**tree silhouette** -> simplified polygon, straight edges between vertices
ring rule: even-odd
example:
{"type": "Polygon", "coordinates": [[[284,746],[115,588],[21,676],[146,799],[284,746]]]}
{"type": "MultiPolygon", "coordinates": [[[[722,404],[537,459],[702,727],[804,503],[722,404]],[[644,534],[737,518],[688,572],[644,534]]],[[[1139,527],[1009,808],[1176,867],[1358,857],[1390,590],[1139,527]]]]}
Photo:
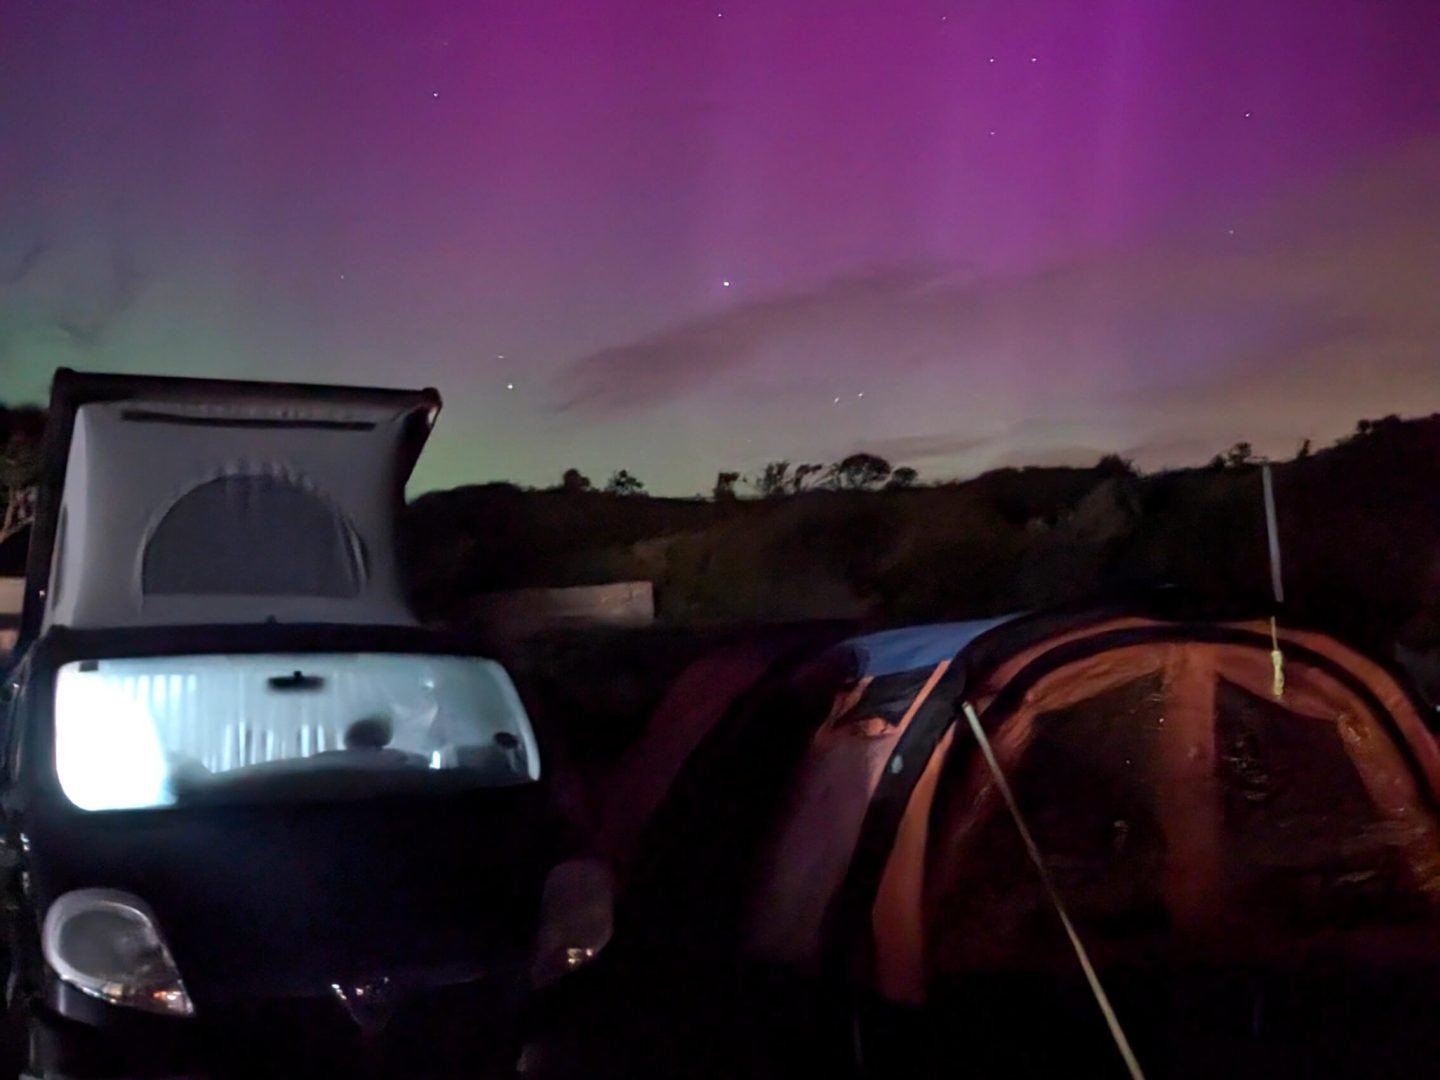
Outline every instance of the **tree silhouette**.
{"type": "Polygon", "coordinates": [[[29,527],[34,518],[36,489],[42,468],[42,444],[45,419],[45,411],[34,407],[10,409],[0,405],[0,503],[3,507],[3,516],[0,520],[0,543],[29,527]]]}
{"type": "Polygon", "coordinates": [[[915,468],[904,466],[895,469],[891,474],[889,480],[885,485],[887,489],[894,490],[907,489],[913,487],[918,479],[918,473],[915,468]]]}
{"type": "Polygon", "coordinates": [[[791,489],[793,493],[798,493],[810,487],[814,479],[826,471],[825,466],[817,464],[803,464],[796,467],[791,477],[791,489]]]}
{"type": "Polygon", "coordinates": [[[1247,441],[1243,441],[1235,444],[1223,454],[1216,454],[1207,465],[1210,471],[1240,470],[1260,464],[1262,460],[1254,454],[1252,444],[1247,441]]]}
{"type": "Polygon", "coordinates": [[[833,467],[831,475],[836,486],[841,489],[854,491],[870,489],[881,485],[892,475],[892,467],[886,460],[875,455],[862,452],[850,455],[833,467]]]}
{"type": "Polygon", "coordinates": [[[753,484],[758,494],[764,498],[773,498],[784,495],[791,487],[790,465],[788,461],[776,461],[767,464],[753,484]]]}
{"type": "Polygon", "coordinates": [[[626,496],[642,494],[644,490],[643,483],[624,469],[613,472],[605,488],[606,493],[626,496]]]}
{"type": "Polygon", "coordinates": [[[1096,466],[1096,471],[1106,478],[1115,477],[1133,477],[1138,475],[1138,470],[1130,460],[1118,454],[1112,453],[1103,456],[1096,466]]]}
{"type": "Polygon", "coordinates": [[[561,487],[563,491],[570,493],[577,493],[592,490],[592,481],[577,469],[572,467],[566,470],[562,477],[561,487]]]}
{"type": "Polygon", "coordinates": [[[741,478],[739,472],[723,471],[718,474],[713,491],[713,497],[718,501],[735,499],[736,495],[735,487],[741,478]]]}
{"type": "Polygon", "coordinates": [[[1224,461],[1226,467],[1230,469],[1241,469],[1257,464],[1257,459],[1254,454],[1252,445],[1247,440],[1235,444],[1226,453],[1224,461]]]}

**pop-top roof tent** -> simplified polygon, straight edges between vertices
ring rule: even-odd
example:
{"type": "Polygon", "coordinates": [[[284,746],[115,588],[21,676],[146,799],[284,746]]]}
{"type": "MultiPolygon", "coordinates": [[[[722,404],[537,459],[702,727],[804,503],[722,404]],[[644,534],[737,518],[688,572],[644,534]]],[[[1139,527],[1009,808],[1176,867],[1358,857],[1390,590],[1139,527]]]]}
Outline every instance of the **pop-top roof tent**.
{"type": "MultiPolygon", "coordinates": [[[[949,1001],[954,987],[989,978],[980,1011],[944,1023],[996,1024],[994,980],[1033,975],[1044,985],[1079,974],[1078,964],[959,705],[971,702],[1054,880],[1102,976],[1137,970],[1277,969],[1293,962],[1363,963],[1387,972],[1440,964],[1440,759],[1427,708],[1395,672],[1328,636],[1258,619],[1227,621],[1099,610],[910,629],[850,640],[736,691],[708,732],[683,734],[691,750],[644,827],[615,835],[639,838],[616,858],[632,865],[629,925],[664,948],[732,950],[757,968],[844,979],[858,997],[899,1007],[949,1001]]],[[[692,955],[675,963],[713,976],[715,964],[692,955]]],[[[645,742],[671,742],[670,732],[652,727],[645,742]]],[[[636,754],[664,757],[643,742],[636,754]]]]}
{"type": "Polygon", "coordinates": [[[80,630],[276,622],[388,625],[412,625],[395,548],[395,531],[406,482],[441,407],[435,390],[409,391],[276,383],[87,374],[61,369],[55,374],[46,443],[46,461],[29,560],[24,635],[28,640],[52,625],[80,630]]]}

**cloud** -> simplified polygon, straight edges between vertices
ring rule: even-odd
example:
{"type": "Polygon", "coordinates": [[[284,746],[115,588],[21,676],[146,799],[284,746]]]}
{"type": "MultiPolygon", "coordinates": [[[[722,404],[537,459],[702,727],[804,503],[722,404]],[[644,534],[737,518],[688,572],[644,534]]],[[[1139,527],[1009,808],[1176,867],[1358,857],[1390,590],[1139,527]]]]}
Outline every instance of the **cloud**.
{"type": "Polygon", "coordinates": [[[986,468],[1086,468],[1095,466],[1103,457],[1114,451],[1095,446],[1076,446],[1049,447],[1037,450],[1018,449],[999,457],[987,464],[986,468]]]}
{"type": "Polygon", "coordinates": [[[1097,446],[1128,447],[1155,467],[1171,454],[1213,453],[1242,438],[1264,452],[1291,451],[1301,438],[1338,436],[1363,415],[1440,406],[1440,305],[1434,302],[1440,251],[1440,139],[1408,146],[1365,169],[1318,184],[1230,223],[1132,250],[1104,252],[1030,274],[987,278],[915,268],[833,281],[740,304],[583,357],[566,369],[556,389],[566,411],[615,418],[659,410],[704,391],[711,396],[745,384],[758,410],[779,416],[804,400],[827,401],[831,386],[904,387],[917,404],[881,415],[853,440],[896,460],[1008,459],[1097,446]],[[1062,434],[1046,431],[1079,413],[1084,420],[1062,434]]]}
{"type": "Polygon", "coordinates": [[[108,273],[89,296],[72,298],[66,308],[54,316],[54,325],[74,344],[88,349],[97,346],[114,325],[133,305],[139,297],[145,280],[129,251],[123,245],[112,248],[108,262],[108,273]]]}
{"type": "Polygon", "coordinates": [[[557,382],[558,407],[565,411],[612,413],[653,407],[690,393],[741,369],[765,349],[792,343],[800,345],[807,336],[843,333],[845,328],[892,320],[898,314],[953,301],[954,280],[925,269],[907,268],[838,279],[813,287],[738,304],[721,311],[687,320],[639,340],[599,350],[568,365],[557,382]]]}
{"type": "Polygon", "coordinates": [[[831,454],[830,458],[838,460],[850,453],[865,452],[874,454],[898,464],[914,464],[972,454],[993,445],[993,437],[958,434],[934,434],[861,441],[857,446],[831,454]]]}
{"type": "Polygon", "coordinates": [[[1209,461],[1215,454],[1227,449],[1214,440],[1201,437],[1184,437],[1168,438],[1161,436],[1154,439],[1135,444],[1117,452],[1144,467],[1147,463],[1162,463],[1185,462],[1193,464],[1209,461]]]}
{"type": "Polygon", "coordinates": [[[49,248],[48,242],[36,240],[23,249],[13,263],[0,271],[0,285],[11,286],[21,283],[37,267],[49,248]]]}
{"type": "Polygon", "coordinates": [[[119,238],[103,240],[65,238],[38,240],[26,246],[10,266],[0,273],[0,362],[41,355],[66,364],[76,359],[74,352],[94,353],[105,345],[118,324],[130,314],[143,295],[148,279],[136,258],[132,245],[119,238]]]}
{"type": "Polygon", "coordinates": [[[838,458],[856,451],[873,453],[899,464],[965,460],[986,467],[1004,467],[1017,464],[1040,465],[1092,464],[1110,450],[1072,441],[1073,436],[1086,430],[1086,425],[1067,418],[1030,419],[990,433],[942,433],[864,440],[834,456],[838,458]]]}

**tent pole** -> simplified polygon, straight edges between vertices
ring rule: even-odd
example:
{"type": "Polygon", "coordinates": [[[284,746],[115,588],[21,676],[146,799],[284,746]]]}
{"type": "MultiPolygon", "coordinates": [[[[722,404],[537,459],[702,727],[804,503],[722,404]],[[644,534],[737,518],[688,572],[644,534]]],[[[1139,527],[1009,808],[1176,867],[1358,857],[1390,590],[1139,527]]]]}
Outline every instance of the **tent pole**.
{"type": "MultiPolygon", "coordinates": [[[[1262,481],[1271,576],[1272,594],[1277,612],[1284,603],[1284,594],[1281,553],[1273,478],[1271,465],[1267,462],[1262,467],[1262,481]]],[[[1284,696],[1285,683],[1283,654],[1280,647],[1276,615],[1272,613],[1270,625],[1272,643],[1273,695],[1277,700],[1284,696]]]]}
{"type": "Polygon", "coordinates": [[[1271,464],[1267,463],[1262,467],[1262,480],[1269,552],[1272,592],[1276,605],[1284,605],[1284,593],[1282,571],[1281,552],[1278,529],[1278,521],[1271,464]]]}

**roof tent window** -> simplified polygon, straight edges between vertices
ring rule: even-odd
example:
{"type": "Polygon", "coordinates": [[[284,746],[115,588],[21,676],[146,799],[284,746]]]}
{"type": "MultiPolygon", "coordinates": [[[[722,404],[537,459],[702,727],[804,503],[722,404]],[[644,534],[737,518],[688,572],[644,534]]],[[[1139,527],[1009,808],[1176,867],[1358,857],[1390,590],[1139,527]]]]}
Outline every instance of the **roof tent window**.
{"type": "Polygon", "coordinates": [[[291,478],[271,474],[224,476],[196,487],[176,501],[156,527],[144,549],[141,586],[146,595],[256,595],[348,598],[358,596],[366,579],[362,544],[352,524],[319,494],[291,478]]]}

